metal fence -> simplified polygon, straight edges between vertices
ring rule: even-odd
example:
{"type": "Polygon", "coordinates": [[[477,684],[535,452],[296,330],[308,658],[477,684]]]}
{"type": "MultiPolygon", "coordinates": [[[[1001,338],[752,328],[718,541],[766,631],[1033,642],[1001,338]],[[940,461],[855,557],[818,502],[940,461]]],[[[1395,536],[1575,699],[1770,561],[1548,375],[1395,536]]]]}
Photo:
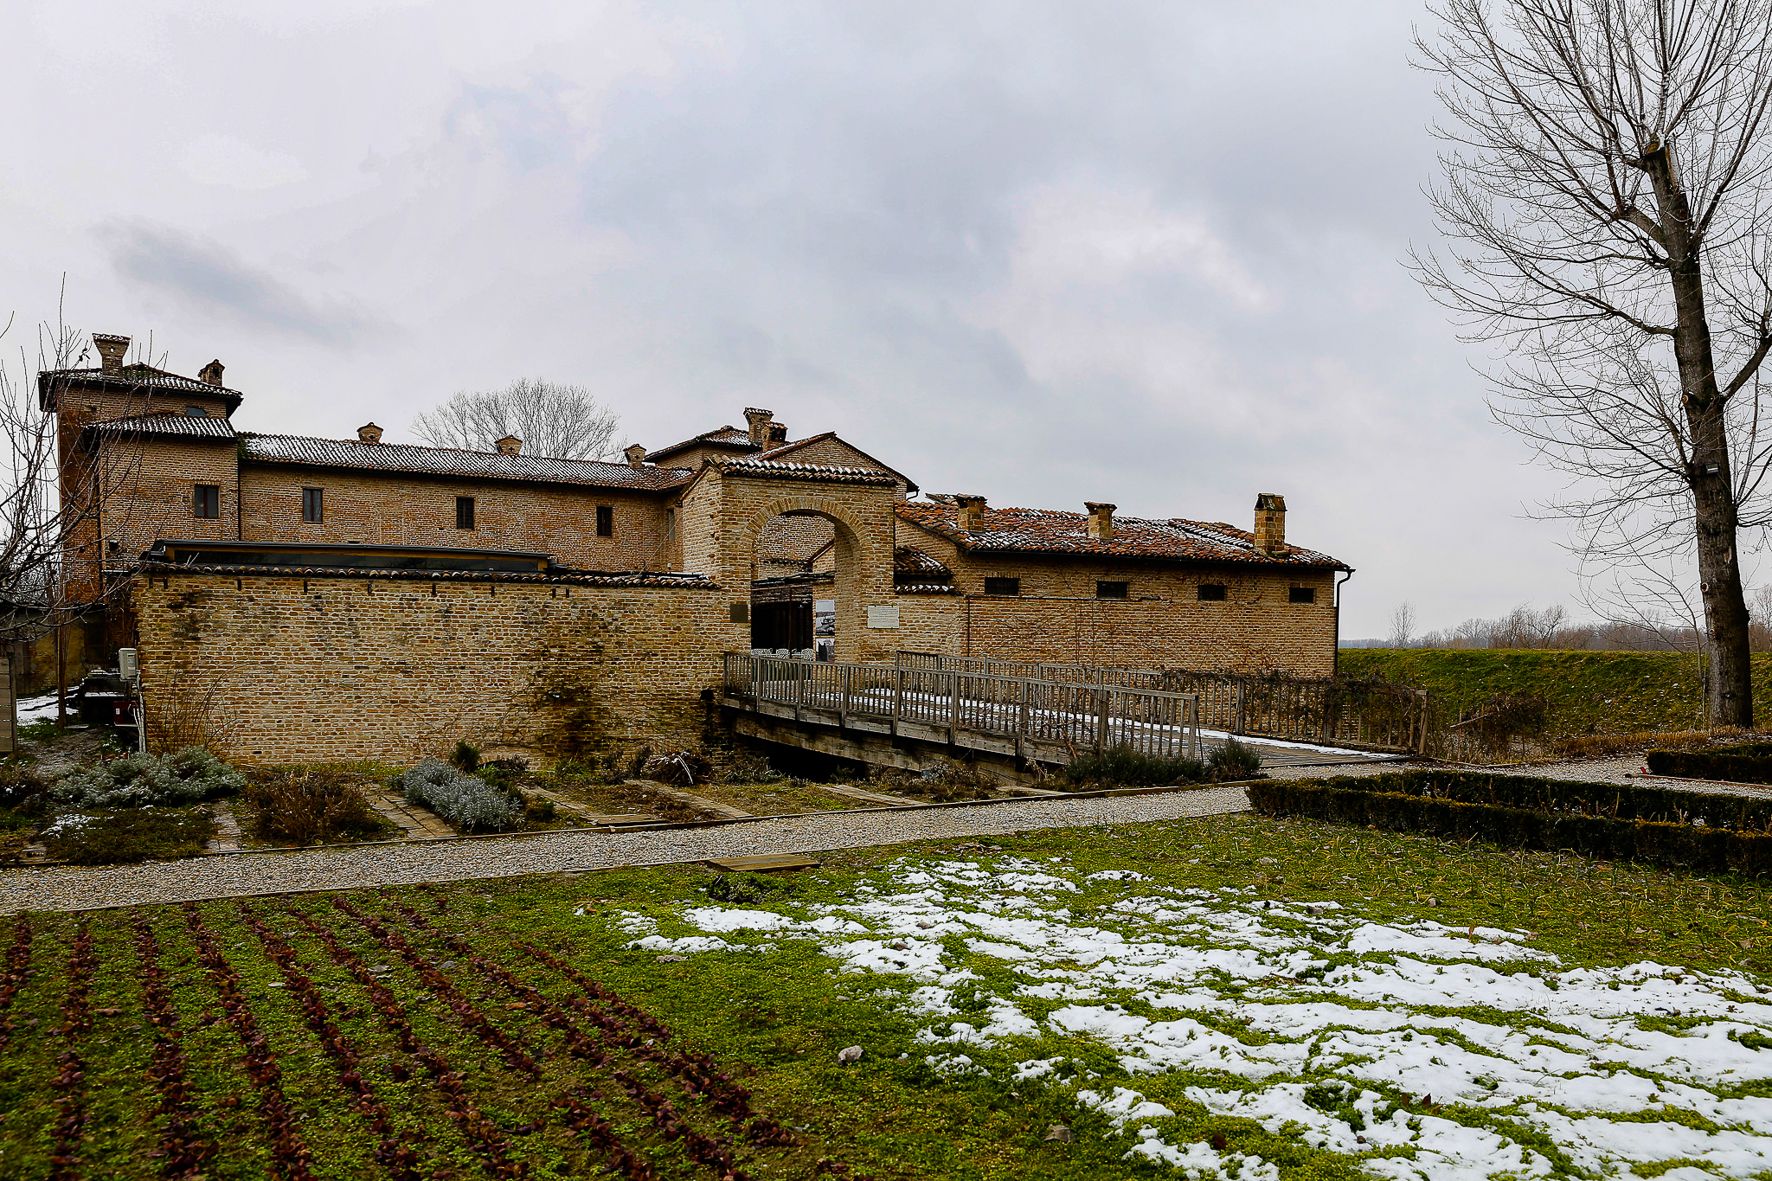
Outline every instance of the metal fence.
{"type": "Polygon", "coordinates": [[[1193,694],[1198,698],[1200,725],[1231,734],[1420,754],[1426,747],[1429,716],[1427,691],[1380,681],[1218,673],[1170,669],[1158,670],[988,659],[901,650],[895,657],[895,667],[922,672],[944,671],[1026,677],[1049,682],[1193,694]]]}
{"type": "Polygon", "coordinates": [[[979,670],[829,662],[728,653],[723,668],[726,695],[852,717],[943,728],[952,735],[963,732],[1021,739],[1074,751],[1124,747],[1152,755],[1200,757],[1198,698],[1192,693],[1019,676],[979,670]]]}

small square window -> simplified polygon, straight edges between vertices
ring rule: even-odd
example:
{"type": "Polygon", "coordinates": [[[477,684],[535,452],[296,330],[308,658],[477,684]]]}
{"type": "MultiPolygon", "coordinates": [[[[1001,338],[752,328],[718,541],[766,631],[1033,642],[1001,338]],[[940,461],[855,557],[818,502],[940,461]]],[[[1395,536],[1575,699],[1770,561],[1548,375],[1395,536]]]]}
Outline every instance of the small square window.
{"type": "Polygon", "coordinates": [[[613,507],[608,505],[596,505],[595,522],[596,535],[602,537],[613,537],[613,507]]]}
{"type": "Polygon", "coordinates": [[[196,484],[193,490],[193,508],[194,516],[200,519],[219,519],[219,485],[209,484],[196,484]]]}
{"type": "Polygon", "coordinates": [[[1013,596],[1020,595],[1020,581],[1018,577],[985,577],[984,582],[984,591],[985,595],[1013,596]]]}
{"type": "Polygon", "coordinates": [[[322,487],[303,487],[302,492],[302,520],[307,523],[322,523],[324,519],[324,495],[322,487]]]}
{"type": "Polygon", "coordinates": [[[464,530],[475,530],[475,498],[467,496],[457,496],[456,501],[456,528],[464,530]]]}
{"type": "Polygon", "coordinates": [[[1100,599],[1114,599],[1123,600],[1129,598],[1129,582],[1122,580],[1098,580],[1096,587],[1096,597],[1100,599]]]}
{"type": "Polygon", "coordinates": [[[1316,588],[1305,586],[1290,586],[1288,596],[1288,602],[1296,604],[1313,604],[1316,600],[1316,588]]]}
{"type": "Polygon", "coordinates": [[[1227,597],[1227,589],[1224,584],[1212,583],[1200,583],[1197,588],[1197,596],[1199,601],[1225,601],[1227,597]]]}

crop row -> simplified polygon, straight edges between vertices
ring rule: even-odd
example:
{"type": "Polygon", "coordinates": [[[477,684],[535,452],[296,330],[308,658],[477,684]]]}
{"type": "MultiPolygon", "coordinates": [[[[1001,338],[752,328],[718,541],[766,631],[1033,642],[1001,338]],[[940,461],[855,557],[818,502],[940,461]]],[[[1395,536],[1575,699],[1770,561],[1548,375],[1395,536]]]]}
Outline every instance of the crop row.
{"type": "Polygon", "coordinates": [[[404,1181],[417,1177],[418,1153],[409,1145],[402,1142],[396,1130],[391,1112],[363,1073],[361,1057],[337,1025],[316,984],[301,968],[290,945],[243,903],[238,907],[244,924],[254,933],[302,1010],[304,1020],[333,1061],[341,1087],[352,1096],[353,1105],[377,1137],[376,1159],[395,1177],[404,1181]]]}
{"type": "Polygon", "coordinates": [[[347,971],[369,994],[371,1004],[408,1056],[422,1065],[443,1097],[446,1113],[481,1157],[488,1170],[494,1177],[517,1178],[526,1175],[522,1162],[512,1159],[510,1143],[500,1127],[473,1102],[461,1072],[451,1067],[445,1058],[417,1036],[399,1001],[390,988],[375,976],[357,953],[323,925],[298,910],[290,909],[288,913],[318,939],[334,962],[347,971]]]}
{"type": "MultiPolygon", "coordinates": [[[[689,1124],[675,1104],[629,1072],[618,1068],[598,1042],[586,1034],[567,1011],[506,968],[487,959],[459,936],[437,934],[418,912],[396,903],[403,916],[417,928],[431,933],[488,979],[505,988],[542,1021],[561,1035],[571,1055],[608,1074],[646,1115],[667,1140],[680,1141],[687,1156],[710,1169],[724,1181],[733,1181],[742,1176],[736,1168],[731,1143],[724,1138],[706,1135],[689,1124]]],[[[366,915],[371,931],[390,946],[411,947],[407,940],[366,915]]]]}
{"type": "Polygon", "coordinates": [[[87,922],[82,920],[73,943],[68,965],[68,987],[63,1003],[58,1038],[62,1047],[57,1060],[57,1073],[52,1081],[55,1113],[50,1177],[57,1179],[78,1177],[81,1144],[87,1116],[84,1099],[85,1066],[80,1053],[80,1042],[91,1029],[90,989],[96,965],[93,934],[87,922]]]}
{"type": "Polygon", "coordinates": [[[224,1016],[242,1046],[246,1072],[260,1095],[259,1109],[271,1138],[271,1169],[275,1175],[297,1181],[311,1177],[311,1153],[298,1128],[298,1122],[283,1092],[280,1067],[271,1051],[268,1038],[253,1013],[235,969],[227,962],[213,933],[205,925],[194,904],[186,903],[183,910],[199,956],[220,996],[224,1016]]]}
{"type": "Polygon", "coordinates": [[[0,1050],[4,1050],[9,1043],[13,1025],[11,1009],[16,997],[29,975],[32,950],[33,928],[27,915],[20,914],[14,921],[12,940],[8,948],[4,963],[0,968],[0,1050]]]}
{"type": "Polygon", "coordinates": [[[166,1176],[180,1178],[200,1176],[215,1152],[215,1145],[198,1132],[192,1105],[192,1091],[176,1013],[160,960],[160,947],[145,915],[137,910],[134,920],[135,944],[139,961],[138,977],[153,1044],[147,1073],[159,1097],[157,1114],[163,1122],[159,1155],[166,1176]]]}

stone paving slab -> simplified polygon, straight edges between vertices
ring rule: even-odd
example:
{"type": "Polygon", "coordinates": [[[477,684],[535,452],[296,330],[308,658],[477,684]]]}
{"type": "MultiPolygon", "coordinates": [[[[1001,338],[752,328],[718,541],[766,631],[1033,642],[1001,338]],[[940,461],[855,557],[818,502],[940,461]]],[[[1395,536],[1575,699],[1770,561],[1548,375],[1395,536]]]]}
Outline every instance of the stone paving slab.
{"type": "Polygon", "coordinates": [[[543,831],[535,834],[257,852],[115,867],[43,866],[0,870],[0,914],[29,910],[71,910],[252,895],[469,880],[642,865],[700,862],[713,858],[774,853],[802,853],[1055,828],[1166,821],[1244,811],[1249,805],[1242,787],[1226,786],[1139,795],[1033,799],[759,818],[709,826],[603,832],[583,830],[543,831]]]}

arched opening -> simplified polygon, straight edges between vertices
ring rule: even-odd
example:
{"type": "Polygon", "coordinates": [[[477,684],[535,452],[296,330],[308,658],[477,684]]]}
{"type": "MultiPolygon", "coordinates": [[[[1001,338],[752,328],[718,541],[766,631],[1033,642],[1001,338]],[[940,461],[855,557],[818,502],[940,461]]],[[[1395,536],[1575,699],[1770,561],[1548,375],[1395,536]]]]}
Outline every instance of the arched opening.
{"type": "Polygon", "coordinates": [[[815,509],[789,509],[769,518],[756,535],[751,566],[751,646],[754,651],[822,660],[841,659],[855,639],[845,635],[844,615],[855,610],[856,540],[848,525],[834,515],[815,509]]]}

